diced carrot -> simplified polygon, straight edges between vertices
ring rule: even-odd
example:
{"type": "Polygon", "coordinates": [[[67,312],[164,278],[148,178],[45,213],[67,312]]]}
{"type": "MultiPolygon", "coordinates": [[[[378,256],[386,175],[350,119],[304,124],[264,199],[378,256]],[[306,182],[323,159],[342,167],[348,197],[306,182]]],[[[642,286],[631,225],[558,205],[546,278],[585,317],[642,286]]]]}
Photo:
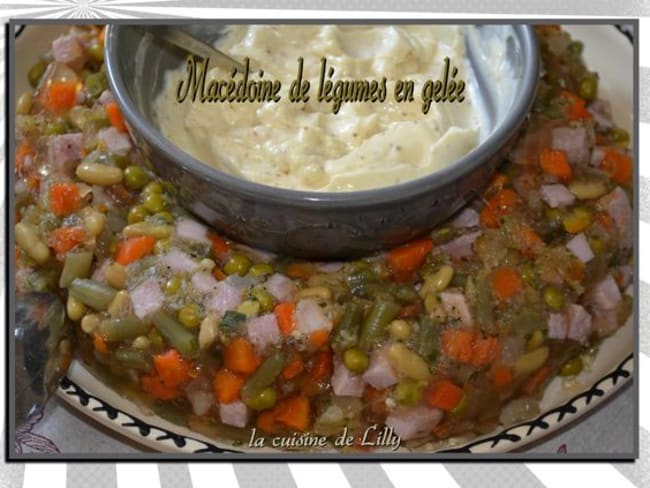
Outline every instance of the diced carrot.
{"type": "Polygon", "coordinates": [[[561,180],[565,181],[571,179],[572,175],[572,170],[565,151],[557,149],[544,148],[540,154],[540,166],[545,173],[555,176],[561,180]]]}
{"type": "Polygon", "coordinates": [[[239,397],[241,388],[242,388],[245,382],[245,378],[236,373],[222,367],[216,374],[213,383],[213,389],[218,402],[226,404],[236,401],[239,397]]]}
{"type": "Polygon", "coordinates": [[[329,337],[329,330],[325,329],[320,329],[313,332],[309,335],[309,342],[310,346],[316,349],[324,345],[327,341],[329,337]]]}
{"type": "Polygon", "coordinates": [[[502,190],[504,186],[508,183],[510,179],[508,175],[504,174],[505,173],[497,172],[492,178],[490,182],[488,187],[488,191],[498,191],[502,190]]]}
{"type": "Polygon", "coordinates": [[[621,185],[626,185],[631,182],[633,167],[632,161],[629,157],[614,149],[607,149],[603,160],[599,166],[609,174],[612,180],[621,185]]]}
{"type": "Polygon", "coordinates": [[[28,175],[27,180],[27,184],[29,188],[36,191],[39,189],[40,185],[41,179],[37,171],[33,169],[28,175]]]}
{"type": "Polygon", "coordinates": [[[126,133],[127,129],[124,117],[117,103],[115,102],[110,102],[104,106],[106,113],[112,126],[118,130],[126,133]]]}
{"type": "Polygon", "coordinates": [[[399,313],[397,318],[412,318],[417,317],[422,310],[421,302],[417,302],[415,303],[406,305],[402,307],[399,313]]]}
{"type": "Polygon", "coordinates": [[[426,394],[426,401],[431,407],[438,408],[445,411],[452,411],[460,402],[464,395],[463,389],[446,379],[436,380],[431,383],[426,394]]]}
{"type": "Polygon", "coordinates": [[[104,26],[105,27],[101,28],[98,34],[98,38],[99,42],[103,45],[105,41],[105,33],[106,27],[104,26]]]}
{"type": "Polygon", "coordinates": [[[291,358],[288,363],[284,368],[281,374],[284,380],[290,380],[294,378],[304,370],[304,362],[302,358],[299,354],[297,354],[291,358]]]}
{"type": "Polygon", "coordinates": [[[592,115],[586,107],[586,101],[575,93],[565,90],[562,92],[562,96],[566,98],[568,102],[566,109],[566,113],[567,117],[571,120],[576,120],[591,119],[592,115]]]}
{"type": "Polygon", "coordinates": [[[580,260],[575,259],[568,269],[567,276],[570,280],[576,283],[581,283],[584,276],[585,265],[580,260]]]}
{"type": "Polygon", "coordinates": [[[219,281],[221,281],[227,278],[227,276],[219,267],[215,267],[212,272],[212,275],[219,281]]]}
{"type": "Polygon", "coordinates": [[[115,261],[119,264],[123,265],[127,265],[144,257],[152,253],[155,247],[156,239],[150,236],[135,236],[127,239],[119,243],[115,257],[115,261]]]}
{"type": "Polygon", "coordinates": [[[64,112],[76,105],[77,97],[76,98],[77,86],[77,81],[63,81],[61,82],[54,82],[48,87],[45,105],[50,110],[57,112],[64,112]]]}
{"type": "Polygon", "coordinates": [[[475,334],[471,331],[459,329],[453,329],[449,328],[444,330],[442,336],[442,348],[446,356],[455,361],[462,363],[467,363],[471,362],[473,354],[473,349],[475,338],[475,334]]]}
{"type": "Polygon", "coordinates": [[[306,280],[310,278],[314,273],[314,268],[311,263],[299,262],[294,262],[289,264],[287,268],[286,273],[290,278],[306,280]]]}
{"type": "Polygon", "coordinates": [[[260,358],[257,354],[251,342],[247,339],[243,337],[236,337],[224,348],[224,363],[225,367],[232,371],[246,375],[253,373],[257,368],[261,362],[260,358]]]}
{"type": "Polygon", "coordinates": [[[313,380],[317,381],[327,377],[331,374],[332,369],[333,365],[332,353],[330,349],[323,349],[317,354],[310,371],[310,376],[313,380]]]}
{"type": "Polygon", "coordinates": [[[68,252],[73,249],[84,241],[86,236],[84,229],[78,226],[73,227],[61,227],[53,230],[50,235],[49,240],[49,244],[54,250],[58,259],[63,259],[68,252]]]}
{"type": "Polygon", "coordinates": [[[549,377],[551,373],[552,368],[548,365],[542,367],[530,376],[527,380],[522,387],[522,391],[527,394],[531,395],[537,391],[549,377]]]}
{"type": "Polygon", "coordinates": [[[168,387],[156,373],[141,376],[141,383],[143,390],[156,399],[165,400],[172,400],[176,398],[180,395],[180,389],[176,387],[168,387]]]}
{"type": "Polygon", "coordinates": [[[274,309],[274,313],[278,322],[278,326],[284,335],[290,335],[295,327],[295,304],[292,302],[284,302],[276,305],[274,309]]]}
{"type": "Polygon", "coordinates": [[[496,270],[492,273],[492,285],[495,296],[501,301],[505,301],[512,297],[523,289],[523,281],[519,273],[514,269],[507,267],[503,267],[496,270]]]}
{"type": "Polygon", "coordinates": [[[605,145],[609,143],[609,141],[608,137],[601,133],[596,133],[595,136],[595,144],[598,145],[605,145]]]}
{"type": "Polygon", "coordinates": [[[493,384],[498,388],[504,388],[512,383],[513,377],[513,373],[510,367],[506,365],[498,365],[493,367],[490,373],[490,378],[493,384]]]}
{"type": "Polygon", "coordinates": [[[74,212],[80,207],[81,201],[81,197],[79,189],[76,183],[62,182],[52,184],[50,191],[50,208],[53,213],[58,216],[64,216],[74,212]]]}
{"type": "Polygon", "coordinates": [[[544,242],[541,238],[531,227],[526,225],[522,230],[521,239],[521,243],[522,251],[526,256],[531,257],[543,246],[544,242]]]}
{"type": "Polygon", "coordinates": [[[310,403],[308,397],[301,395],[296,395],[283,400],[278,404],[277,413],[275,420],[294,430],[304,431],[309,427],[310,413],[310,403]]]}
{"type": "Polygon", "coordinates": [[[276,421],[276,413],[273,409],[271,410],[267,410],[260,413],[257,418],[256,425],[259,429],[268,434],[276,434],[280,431],[281,427],[276,421]]]}
{"type": "Polygon", "coordinates": [[[32,157],[32,159],[35,154],[35,150],[28,140],[23,140],[20,145],[16,148],[15,155],[15,173],[18,175],[22,175],[25,170],[25,159],[28,157],[32,157]]]}
{"type": "Polygon", "coordinates": [[[514,190],[506,188],[501,190],[491,198],[488,201],[481,213],[480,216],[481,223],[486,227],[491,228],[495,228],[499,227],[499,217],[506,215],[510,212],[515,205],[519,202],[519,198],[517,194],[514,190]]]}
{"type": "Polygon", "coordinates": [[[413,241],[391,250],[388,257],[388,263],[395,278],[400,281],[405,281],[411,278],[412,274],[420,268],[424,262],[428,253],[432,250],[433,244],[431,239],[427,238],[413,241]]]}
{"type": "Polygon", "coordinates": [[[171,349],[163,353],[153,356],[153,364],[163,384],[171,388],[177,387],[190,379],[190,374],[192,367],[190,363],[182,357],[176,349],[171,349]]]}
{"type": "Polygon", "coordinates": [[[494,337],[478,338],[474,344],[471,362],[472,366],[478,368],[490,364],[499,356],[501,349],[498,339],[494,337]]]}
{"type": "Polygon", "coordinates": [[[230,246],[228,242],[217,234],[209,233],[208,237],[212,244],[212,249],[215,256],[220,259],[223,259],[228,252],[230,248],[230,246]]]}
{"type": "Polygon", "coordinates": [[[101,334],[100,335],[98,331],[93,334],[93,345],[96,351],[97,351],[102,354],[108,354],[108,348],[105,340],[101,334]]]}
{"type": "Polygon", "coordinates": [[[612,231],[615,227],[615,223],[611,216],[606,212],[595,212],[594,217],[594,221],[602,225],[604,229],[612,231]]]}

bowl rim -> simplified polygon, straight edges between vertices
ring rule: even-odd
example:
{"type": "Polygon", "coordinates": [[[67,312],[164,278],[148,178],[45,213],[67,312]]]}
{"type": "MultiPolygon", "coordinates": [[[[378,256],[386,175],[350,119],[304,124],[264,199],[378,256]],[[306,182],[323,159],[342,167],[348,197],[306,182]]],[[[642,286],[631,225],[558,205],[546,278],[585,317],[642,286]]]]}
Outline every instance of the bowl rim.
{"type": "MultiPolygon", "coordinates": [[[[128,123],[150,144],[186,171],[197,175],[207,182],[216,186],[262,202],[326,211],[330,209],[354,207],[372,207],[415,198],[451,183],[474,170],[486,161],[493,158],[524,121],[533,104],[539,77],[539,62],[538,42],[533,26],[528,24],[512,23],[496,21],[490,25],[510,25],[520,40],[525,63],[523,68],[522,87],[506,117],[479,145],[467,154],[445,168],[423,176],[394,185],[364,190],[332,192],[297,190],[263,184],[237,177],[213,167],[192,156],[173,143],[142,115],[129,95],[119,69],[118,37],[122,29],[132,27],[132,24],[112,24],[107,26],[105,41],[105,64],[109,85],[128,123]]],[[[227,24],[252,23],[228,19],[227,24]]],[[[457,25],[467,25],[473,22],[458,20],[457,25]]],[[[450,22],[426,22],[431,25],[446,24],[450,22]]],[[[408,24],[409,20],[401,20],[399,24],[408,24]]],[[[323,20],[316,23],[337,22],[323,20]]],[[[372,19],[366,23],[375,23],[372,19]]],[[[166,25],[162,20],[159,25],[166,25]]]]}

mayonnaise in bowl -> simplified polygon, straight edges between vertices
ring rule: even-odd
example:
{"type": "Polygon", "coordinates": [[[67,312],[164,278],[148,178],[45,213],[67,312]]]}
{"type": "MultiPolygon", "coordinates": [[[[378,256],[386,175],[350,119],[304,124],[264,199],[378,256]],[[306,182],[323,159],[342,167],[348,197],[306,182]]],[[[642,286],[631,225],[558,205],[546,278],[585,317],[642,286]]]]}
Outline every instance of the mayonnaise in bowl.
{"type": "MultiPolygon", "coordinates": [[[[264,74],[250,73],[259,80],[278,80],[282,83],[276,101],[207,103],[187,98],[178,102],[179,83],[187,82],[188,70],[186,66],[167,72],[164,89],[155,99],[155,113],[161,132],[183,150],[206,164],[239,177],[259,183],[287,189],[334,192],[362,190],[390,186],[433,173],[455,162],[476,147],[480,140],[481,110],[468,89],[456,103],[431,103],[426,114],[423,109],[422,89],[428,81],[447,79],[452,64],[456,81],[468,80],[472,73],[467,62],[462,25],[236,25],[227,28],[216,46],[237,59],[249,58],[251,66],[263,66],[264,74]],[[375,84],[373,90],[374,101],[341,103],[335,108],[332,96],[328,99],[318,90],[330,88],[330,96],[342,80],[366,80],[375,84]],[[300,57],[302,61],[302,80],[309,82],[308,101],[291,102],[289,96],[292,83],[297,77],[300,57]],[[413,99],[397,102],[395,95],[397,80],[413,80],[415,88],[413,99]]],[[[232,74],[214,66],[206,75],[206,81],[235,79],[232,74]]]]}

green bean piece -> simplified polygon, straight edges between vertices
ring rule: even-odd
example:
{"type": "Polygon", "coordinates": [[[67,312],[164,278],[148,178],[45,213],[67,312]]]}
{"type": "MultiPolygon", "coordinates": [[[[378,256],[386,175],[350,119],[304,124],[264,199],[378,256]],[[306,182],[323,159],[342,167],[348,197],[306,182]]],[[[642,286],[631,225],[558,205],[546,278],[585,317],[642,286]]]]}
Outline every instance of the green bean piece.
{"type": "Polygon", "coordinates": [[[482,275],[476,279],[476,318],[481,330],[488,332],[492,330],[494,323],[492,299],[492,292],[490,283],[486,276],[482,275]]]}
{"type": "Polygon", "coordinates": [[[434,361],[436,358],[440,349],[440,328],[430,317],[424,317],[420,322],[417,338],[417,342],[415,345],[415,351],[424,358],[429,361],[434,361]]]}
{"type": "Polygon", "coordinates": [[[582,79],[579,85],[579,95],[583,98],[588,101],[595,99],[597,95],[598,85],[598,79],[595,75],[591,74],[582,79]]]}
{"type": "Polygon", "coordinates": [[[118,348],[114,353],[115,360],[123,366],[127,368],[145,371],[149,371],[151,368],[151,361],[150,356],[145,353],[144,351],[130,348],[118,348]]]}
{"type": "Polygon", "coordinates": [[[98,326],[99,333],[109,342],[116,342],[135,339],[136,337],[147,334],[151,328],[150,324],[139,319],[137,317],[131,316],[132,317],[105,319],[98,326]]]}
{"type": "Polygon", "coordinates": [[[248,379],[241,390],[241,397],[243,402],[248,405],[253,401],[258,394],[268,387],[272,385],[283,369],[285,364],[285,357],[281,352],[277,351],[269,356],[248,379]]]}
{"type": "Polygon", "coordinates": [[[75,278],[86,278],[90,273],[93,257],[93,253],[89,251],[82,251],[80,252],[70,252],[66,255],[61,275],[59,281],[59,286],[62,288],[67,288],[75,278]]]}
{"type": "Polygon", "coordinates": [[[423,382],[407,379],[405,379],[397,384],[394,391],[395,399],[400,403],[405,405],[414,406],[420,402],[424,391],[424,386],[423,382]]]}
{"type": "Polygon", "coordinates": [[[255,277],[259,277],[269,275],[273,273],[273,268],[270,264],[266,263],[258,263],[251,266],[248,272],[251,276],[255,277]]]}
{"type": "Polygon", "coordinates": [[[358,342],[360,328],[363,318],[363,309],[361,305],[355,302],[348,302],[345,306],[342,316],[335,330],[335,334],[333,342],[335,349],[341,350],[356,346],[358,342]]]}
{"type": "Polygon", "coordinates": [[[47,63],[43,61],[38,61],[29,69],[28,74],[28,79],[30,84],[34,89],[38,85],[47,67],[47,63]]]}
{"type": "Polygon", "coordinates": [[[399,305],[391,301],[383,300],[377,300],[374,304],[368,316],[362,326],[359,341],[359,348],[366,350],[371,349],[383,336],[388,325],[398,314],[401,308],[399,305]]]}
{"type": "Polygon", "coordinates": [[[111,287],[90,279],[76,278],[69,284],[69,291],[74,298],[97,311],[105,311],[114,298],[117,292],[111,287]]]}
{"type": "Polygon", "coordinates": [[[271,387],[267,387],[262,390],[252,397],[247,404],[251,409],[259,411],[268,409],[274,406],[277,400],[277,392],[275,388],[271,387]]]}
{"type": "Polygon", "coordinates": [[[49,136],[50,135],[59,135],[63,134],[67,132],[67,128],[65,123],[61,120],[51,120],[46,123],[44,130],[44,134],[49,136]]]}
{"type": "Polygon", "coordinates": [[[264,313],[273,310],[275,303],[275,298],[267,290],[260,286],[255,286],[251,291],[251,295],[259,304],[260,308],[260,312],[264,313]]]}
{"type": "Polygon", "coordinates": [[[173,318],[162,310],[159,310],[152,315],[152,320],[156,328],[169,344],[180,352],[181,355],[190,358],[195,357],[198,351],[198,342],[196,336],[173,318]]]}
{"type": "Polygon", "coordinates": [[[128,166],[124,171],[124,182],[128,189],[137,190],[143,188],[148,182],[149,178],[147,174],[141,167],[137,166],[128,166]]]}
{"type": "Polygon", "coordinates": [[[98,73],[93,73],[88,76],[85,81],[85,87],[87,92],[93,99],[99,97],[103,91],[107,89],[108,86],[106,77],[103,72],[96,72],[98,73]]]}

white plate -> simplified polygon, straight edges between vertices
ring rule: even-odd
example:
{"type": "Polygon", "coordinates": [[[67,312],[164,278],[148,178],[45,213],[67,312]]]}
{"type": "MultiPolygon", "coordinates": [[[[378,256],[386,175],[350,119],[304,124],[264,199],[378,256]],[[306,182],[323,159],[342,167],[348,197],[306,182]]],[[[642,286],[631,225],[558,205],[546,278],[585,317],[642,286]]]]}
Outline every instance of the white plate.
{"type": "MultiPolygon", "coordinates": [[[[499,429],[487,436],[438,448],[437,451],[496,453],[518,449],[551,433],[577,419],[615,393],[631,379],[633,371],[634,325],[631,318],[624,326],[603,342],[592,365],[579,376],[568,389],[558,377],[548,385],[540,405],[541,414],[535,419],[504,429],[499,429]]],[[[103,384],[80,362],[74,361],[58,392],[62,399],[91,418],[127,437],[157,451],[181,453],[238,451],[243,448],[234,447],[227,441],[218,441],[198,434],[155,415],[150,415],[103,384]]],[[[613,26],[580,26],[566,27],[574,38],[582,40],[585,45],[584,57],[589,68],[600,73],[600,96],[611,101],[615,120],[633,134],[633,50],[630,41],[613,26]]],[[[25,28],[16,39],[15,90],[16,97],[29,88],[26,79],[27,70],[49,46],[50,42],[67,28],[53,25],[42,25],[25,28]]],[[[275,452],[270,449],[255,449],[253,453],[275,452]]]]}

